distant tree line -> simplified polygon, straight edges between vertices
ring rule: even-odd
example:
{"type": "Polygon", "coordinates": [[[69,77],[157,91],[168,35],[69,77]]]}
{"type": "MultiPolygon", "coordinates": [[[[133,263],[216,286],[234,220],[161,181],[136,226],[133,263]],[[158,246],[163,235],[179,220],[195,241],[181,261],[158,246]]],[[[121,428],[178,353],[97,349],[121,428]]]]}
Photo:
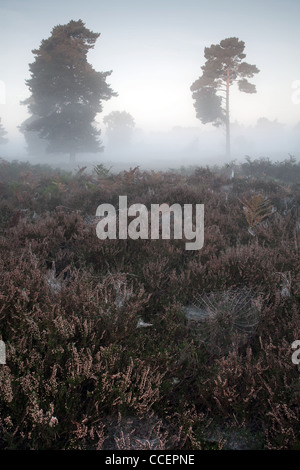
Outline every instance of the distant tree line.
{"type": "Polygon", "coordinates": [[[7,135],[7,133],[3,126],[1,122],[1,117],[0,120],[0,144],[4,144],[8,142],[8,140],[5,136],[7,135]]]}

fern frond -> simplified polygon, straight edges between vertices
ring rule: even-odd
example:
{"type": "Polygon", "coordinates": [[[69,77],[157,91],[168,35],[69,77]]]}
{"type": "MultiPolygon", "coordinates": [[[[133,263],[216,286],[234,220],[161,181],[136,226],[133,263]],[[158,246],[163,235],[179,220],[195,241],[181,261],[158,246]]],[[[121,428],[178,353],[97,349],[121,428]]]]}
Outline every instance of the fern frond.
{"type": "Polygon", "coordinates": [[[245,215],[250,230],[259,223],[267,217],[272,214],[272,207],[269,200],[260,194],[254,196],[249,200],[240,200],[244,207],[245,215]]]}

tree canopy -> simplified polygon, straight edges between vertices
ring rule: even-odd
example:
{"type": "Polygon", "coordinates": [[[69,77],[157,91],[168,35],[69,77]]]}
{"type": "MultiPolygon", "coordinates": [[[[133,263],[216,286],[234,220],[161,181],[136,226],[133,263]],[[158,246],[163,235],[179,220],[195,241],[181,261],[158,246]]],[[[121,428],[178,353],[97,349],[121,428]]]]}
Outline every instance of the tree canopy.
{"type": "Polygon", "coordinates": [[[226,127],[227,143],[227,155],[230,155],[230,126],[229,103],[229,88],[236,82],[239,90],[246,93],[256,93],[256,86],[247,80],[259,72],[257,66],[249,64],[243,60],[246,56],[244,53],[245,43],[234,37],[223,39],[220,44],[212,45],[204,49],[205,64],[201,68],[203,73],[191,86],[192,95],[197,118],[204,124],[211,123],[217,127],[224,123],[226,127]]]}
{"type": "Polygon", "coordinates": [[[125,111],[113,111],[103,118],[103,122],[107,127],[107,133],[109,140],[111,144],[121,146],[129,144],[135,124],[134,118],[131,115],[131,114],[125,111]]]}
{"type": "Polygon", "coordinates": [[[34,119],[26,124],[26,130],[37,132],[39,136],[48,142],[47,151],[53,153],[69,153],[72,160],[78,152],[97,152],[101,151],[100,131],[94,125],[95,116],[102,111],[102,101],[117,95],[106,81],[107,77],[111,75],[112,71],[102,72],[96,72],[87,60],[87,52],[93,48],[97,39],[101,35],[88,30],[82,20],[72,21],[65,25],[59,25],[53,28],[51,36],[47,39],[42,41],[39,48],[32,51],[35,57],[35,61],[29,65],[31,77],[26,83],[31,93],[30,97],[23,103],[27,105],[34,119]]]}

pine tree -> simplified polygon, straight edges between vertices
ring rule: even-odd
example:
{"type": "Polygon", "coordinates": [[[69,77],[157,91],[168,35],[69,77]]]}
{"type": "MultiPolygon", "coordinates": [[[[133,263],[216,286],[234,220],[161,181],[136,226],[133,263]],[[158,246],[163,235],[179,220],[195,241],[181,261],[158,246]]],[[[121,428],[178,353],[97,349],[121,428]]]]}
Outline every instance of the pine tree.
{"type": "Polygon", "coordinates": [[[243,61],[246,56],[243,52],[246,44],[235,37],[231,37],[223,40],[218,45],[212,45],[204,50],[204,55],[206,59],[205,64],[201,67],[203,74],[191,85],[192,96],[195,101],[194,105],[197,117],[203,123],[213,123],[216,127],[225,124],[226,128],[226,151],[227,157],[230,157],[230,109],[229,105],[230,91],[230,87],[236,82],[240,91],[247,93],[256,93],[256,87],[246,79],[254,77],[252,76],[259,72],[258,68],[243,61]],[[221,92],[221,95],[216,94],[221,92]]]}
{"type": "Polygon", "coordinates": [[[32,95],[23,103],[27,105],[31,114],[35,119],[26,126],[26,130],[37,132],[39,136],[48,142],[47,151],[53,153],[69,153],[71,161],[75,161],[75,155],[80,152],[98,152],[102,150],[101,142],[99,138],[100,132],[93,124],[96,114],[102,112],[102,100],[108,100],[113,96],[117,95],[106,82],[107,77],[113,72],[96,72],[87,60],[87,52],[93,48],[97,39],[101,35],[87,29],[81,19],[78,21],[71,21],[66,25],[59,25],[53,28],[51,36],[47,39],[42,41],[39,49],[32,51],[35,56],[35,60],[30,66],[31,78],[26,83],[32,95]]]}

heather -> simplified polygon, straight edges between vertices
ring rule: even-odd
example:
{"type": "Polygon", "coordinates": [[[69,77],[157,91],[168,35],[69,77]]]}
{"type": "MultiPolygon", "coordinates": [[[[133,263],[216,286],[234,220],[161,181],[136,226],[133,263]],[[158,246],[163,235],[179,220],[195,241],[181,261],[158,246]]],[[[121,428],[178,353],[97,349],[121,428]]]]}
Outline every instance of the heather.
{"type": "Polygon", "coordinates": [[[146,171],[137,167],[114,174],[101,164],[91,170],[84,167],[68,172],[45,166],[18,162],[0,161],[0,273],[0,333],[7,350],[6,364],[0,366],[0,448],[5,449],[218,449],[226,448],[297,449],[300,444],[299,412],[300,408],[299,365],[293,365],[291,344],[300,337],[299,299],[300,295],[299,245],[300,239],[300,167],[293,158],[275,164],[266,159],[248,160],[244,163],[234,165],[234,176],[231,168],[187,168],[165,171],[146,171]],[[149,207],[153,203],[205,204],[205,240],[202,250],[186,251],[184,240],[99,240],[96,235],[96,209],[99,204],[110,203],[117,207],[119,195],[127,195],[129,204],[141,203],[149,207]],[[204,315],[192,316],[186,313],[190,305],[204,315]]]}

